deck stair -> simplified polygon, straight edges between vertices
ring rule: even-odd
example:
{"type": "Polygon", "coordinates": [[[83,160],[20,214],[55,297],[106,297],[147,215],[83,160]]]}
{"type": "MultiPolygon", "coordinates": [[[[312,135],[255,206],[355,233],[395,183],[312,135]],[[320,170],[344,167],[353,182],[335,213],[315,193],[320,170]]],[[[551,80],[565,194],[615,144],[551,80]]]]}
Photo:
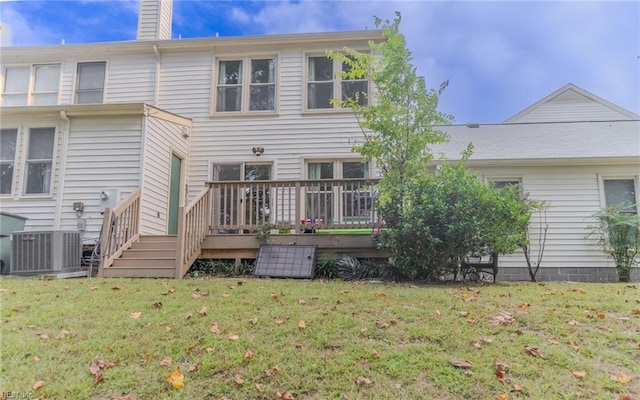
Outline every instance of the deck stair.
{"type": "Polygon", "coordinates": [[[134,277],[175,278],[176,252],[176,244],[177,240],[175,235],[165,235],[163,236],[140,236],[140,240],[132,244],[131,248],[124,251],[121,256],[113,261],[113,265],[103,269],[104,277],[134,277]]]}

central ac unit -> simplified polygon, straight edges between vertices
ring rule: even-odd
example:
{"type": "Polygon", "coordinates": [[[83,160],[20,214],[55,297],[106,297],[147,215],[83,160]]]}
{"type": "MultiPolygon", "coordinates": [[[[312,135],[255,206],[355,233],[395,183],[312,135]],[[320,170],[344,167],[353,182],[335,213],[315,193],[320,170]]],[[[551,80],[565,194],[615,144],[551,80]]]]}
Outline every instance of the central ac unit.
{"type": "Polygon", "coordinates": [[[74,231],[24,231],[22,232],[14,232],[11,236],[11,263],[10,274],[17,275],[29,275],[45,273],[72,272],[80,270],[82,251],[80,232],[74,231]]]}

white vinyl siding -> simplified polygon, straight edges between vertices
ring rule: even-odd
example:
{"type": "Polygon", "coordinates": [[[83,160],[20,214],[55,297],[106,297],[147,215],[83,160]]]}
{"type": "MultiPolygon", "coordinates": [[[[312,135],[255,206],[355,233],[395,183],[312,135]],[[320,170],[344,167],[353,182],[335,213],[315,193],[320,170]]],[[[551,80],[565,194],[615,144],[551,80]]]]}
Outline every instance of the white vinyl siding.
{"type": "Polygon", "coordinates": [[[65,169],[64,193],[60,195],[62,199],[61,229],[77,230],[77,219],[72,202],[84,202],[84,211],[82,218],[86,220],[86,231],[83,236],[88,239],[96,239],[102,225],[102,216],[99,211],[101,190],[108,188],[119,188],[120,201],[140,185],[140,161],[142,116],[128,116],[106,117],[93,116],[72,118],[65,169]]]}
{"type": "MultiPolygon", "coordinates": [[[[141,231],[145,234],[167,234],[169,189],[170,181],[170,169],[172,154],[174,150],[183,160],[185,173],[188,169],[189,146],[187,140],[181,134],[190,132],[188,128],[158,118],[148,117],[145,124],[144,169],[142,180],[143,189],[142,196],[143,208],[141,222],[141,231]]],[[[180,190],[180,196],[184,197],[184,186],[180,190]]],[[[188,177],[185,175],[185,184],[188,177]]]]}
{"type": "Polygon", "coordinates": [[[172,0],[163,0],[160,2],[156,0],[141,0],[139,10],[140,10],[139,17],[137,35],[137,40],[167,39],[171,39],[172,5],[172,0]]]}
{"type": "MultiPolygon", "coordinates": [[[[512,176],[521,176],[523,192],[528,193],[530,198],[547,201],[549,207],[547,213],[549,227],[545,251],[538,278],[544,280],[545,268],[571,268],[593,269],[614,266],[594,240],[587,237],[590,231],[589,227],[595,223],[594,214],[601,210],[601,201],[599,175],[622,174],[638,170],[636,165],[621,166],[589,166],[573,167],[569,166],[525,167],[484,167],[474,168],[483,180],[488,181],[507,172],[512,176]]],[[[519,250],[511,255],[500,255],[499,264],[500,268],[527,268],[523,253],[519,250]]],[[[541,222],[535,212],[530,223],[531,245],[531,255],[537,254],[538,249],[539,229],[541,222]]],[[[528,274],[511,278],[528,280],[528,274]]]]}
{"type": "Polygon", "coordinates": [[[107,79],[107,83],[105,91],[105,103],[140,102],[151,104],[155,103],[156,65],[154,55],[149,55],[145,57],[133,56],[127,56],[111,57],[108,62],[107,79]]]}

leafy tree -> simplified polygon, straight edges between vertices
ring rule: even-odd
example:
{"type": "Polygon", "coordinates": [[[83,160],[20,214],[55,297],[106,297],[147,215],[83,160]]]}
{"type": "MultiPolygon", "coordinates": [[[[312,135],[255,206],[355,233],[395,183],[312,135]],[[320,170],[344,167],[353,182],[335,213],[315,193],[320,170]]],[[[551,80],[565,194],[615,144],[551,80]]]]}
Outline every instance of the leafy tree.
{"type": "MultiPolygon", "coordinates": [[[[517,194],[511,192],[503,193],[479,182],[476,175],[466,170],[466,162],[472,151],[471,145],[463,154],[463,161],[454,167],[445,163],[440,174],[430,174],[427,167],[432,160],[430,145],[447,141],[447,136],[437,127],[450,124],[453,118],[437,110],[439,97],[449,82],[444,82],[438,90],[427,89],[424,78],[418,75],[404,37],[399,31],[401,16],[396,12],[396,19],[382,23],[383,42],[369,42],[371,53],[365,53],[346,48],[340,52],[328,52],[328,56],[341,62],[343,66],[341,74],[343,80],[367,79],[375,85],[370,95],[356,92],[351,98],[333,100],[343,107],[351,108],[359,120],[365,139],[364,144],[353,149],[367,158],[375,160],[382,173],[379,191],[378,208],[386,224],[379,242],[392,253],[396,268],[404,275],[413,278],[437,280],[443,274],[455,271],[463,257],[486,246],[503,253],[513,252],[521,242],[531,214],[522,204],[517,194]]],[[[376,18],[376,27],[380,27],[382,20],[376,18]]]]}
{"type": "Polygon", "coordinates": [[[533,283],[537,281],[536,276],[540,268],[546,245],[547,234],[549,226],[547,219],[547,211],[549,206],[546,202],[534,199],[524,198],[520,201],[523,208],[523,212],[529,212],[529,214],[537,214],[539,220],[537,253],[534,254],[535,260],[532,257],[531,241],[530,232],[528,228],[528,223],[522,227],[523,236],[519,244],[524,254],[527,265],[530,278],[533,283]]]}
{"type": "Polygon", "coordinates": [[[437,111],[438,98],[449,82],[444,82],[438,91],[427,89],[424,78],[418,75],[413,65],[411,52],[407,49],[405,38],[399,31],[401,19],[400,13],[396,12],[396,18],[391,22],[376,18],[375,24],[378,29],[382,23],[382,36],[386,39],[378,43],[369,42],[371,53],[365,53],[346,48],[341,52],[328,52],[328,56],[343,63],[341,77],[348,80],[366,78],[375,85],[369,98],[365,101],[360,97],[368,94],[357,93],[352,97],[340,101],[340,106],[351,108],[359,119],[365,138],[363,145],[353,148],[366,158],[375,159],[382,173],[382,179],[379,185],[380,191],[379,204],[386,205],[384,217],[387,223],[394,223],[405,202],[407,193],[414,179],[425,174],[425,167],[432,158],[428,145],[442,142],[447,139],[446,135],[436,127],[450,124],[453,118],[437,111]]]}
{"type": "Polygon", "coordinates": [[[598,242],[601,246],[606,254],[613,258],[620,282],[629,282],[631,269],[633,266],[637,265],[640,260],[640,217],[636,214],[628,213],[628,206],[622,205],[609,207],[594,215],[599,225],[590,227],[592,230],[591,234],[598,236],[598,242]]]}

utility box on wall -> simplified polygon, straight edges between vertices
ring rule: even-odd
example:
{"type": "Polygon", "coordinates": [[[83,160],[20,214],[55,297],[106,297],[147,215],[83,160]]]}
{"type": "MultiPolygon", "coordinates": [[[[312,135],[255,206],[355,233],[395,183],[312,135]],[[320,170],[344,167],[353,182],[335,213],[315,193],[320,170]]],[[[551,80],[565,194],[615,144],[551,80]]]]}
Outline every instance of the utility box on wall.
{"type": "Polygon", "coordinates": [[[100,202],[99,209],[101,213],[104,213],[107,208],[113,208],[118,204],[120,196],[120,190],[116,188],[106,188],[101,190],[100,195],[100,202]]]}

